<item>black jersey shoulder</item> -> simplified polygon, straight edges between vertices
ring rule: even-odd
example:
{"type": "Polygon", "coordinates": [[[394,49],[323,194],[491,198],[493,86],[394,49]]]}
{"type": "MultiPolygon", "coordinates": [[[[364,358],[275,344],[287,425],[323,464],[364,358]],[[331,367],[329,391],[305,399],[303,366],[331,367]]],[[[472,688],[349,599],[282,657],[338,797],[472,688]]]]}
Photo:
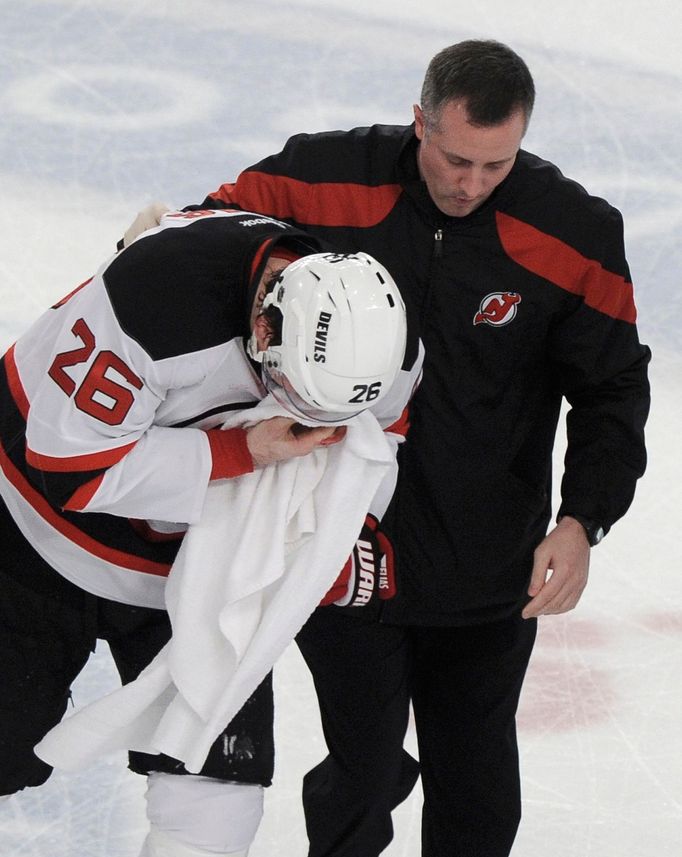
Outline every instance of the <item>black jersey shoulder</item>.
{"type": "Polygon", "coordinates": [[[156,233],[141,237],[117,256],[103,273],[104,285],[119,325],[125,333],[136,341],[156,360],[207,349],[248,333],[248,291],[254,259],[265,244],[268,255],[277,244],[287,244],[302,255],[316,251],[315,241],[303,233],[283,223],[255,214],[241,212],[232,216],[214,213],[210,216],[192,217],[187,225],[162,229],[156,233]]]}
{"type": "Polygon", "coordinates": [[[579,252],[588,257],[600,256],[599,246],[603,239],[610,240],[622,232],[622,218],[619,211],[604,199],[589,193],[580,183],[565,176],[557,166],[530,153],[522,150],[499,198],[496,202],[496,206],[513,216],[575,248],[579,252]]]}

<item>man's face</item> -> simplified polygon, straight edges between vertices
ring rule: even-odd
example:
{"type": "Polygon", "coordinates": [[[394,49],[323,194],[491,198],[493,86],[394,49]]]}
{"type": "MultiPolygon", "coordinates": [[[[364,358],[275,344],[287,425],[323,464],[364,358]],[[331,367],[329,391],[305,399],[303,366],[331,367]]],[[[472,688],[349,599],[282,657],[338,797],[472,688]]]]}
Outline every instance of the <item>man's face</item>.
{"type": "Polygon", "coordinates": [[[446,103],[441,110],[439,120],[434,127],[427,128],[423,112],[419,106],[414,107],[416,137],[419,139],[418,162],[420,173],[436,206],[447,216],[462,217],[477,209],[506,177],[512,168],[525,130],[525,115],[520,110],[499,125],[489,127],[475,126],[468,122],[466,109],[463,100],[446,103]]]}
{"type": "MultiPolygon", "coordinates": [[[[266,288],[272,277],[280,272],[289,265],[292,261],[272,255],[267,262],[259,283],[251,310],[250,317],[250,327],[252,332],[254,332],[256,320],[261,309],[262,304],[266,294],[266,288]]],[[[263,348],[259,347],[258,351],[263,350],[267,347],[267,342],[263,348]]],[[[255,331],[261,336],[261,331],[255,331]]]]}

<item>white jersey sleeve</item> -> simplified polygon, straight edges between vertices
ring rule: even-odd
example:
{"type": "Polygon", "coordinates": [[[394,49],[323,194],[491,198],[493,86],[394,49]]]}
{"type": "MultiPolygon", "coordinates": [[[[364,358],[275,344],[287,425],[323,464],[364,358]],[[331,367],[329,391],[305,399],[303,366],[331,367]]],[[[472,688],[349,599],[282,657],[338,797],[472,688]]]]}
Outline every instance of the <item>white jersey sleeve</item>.
{"type": "Polygon", "coordinates": [[[43,491],[54,504],[75,511],[107,512],[119,516],[189,522],[197,521],[211,472],[211,454],[206,432],[194,427],[173,428],[156,424],[160,407],[179,392],[203,386],[225,358],[225,348],[215,347],[202,352],[156,361],[118,326],[100,276],[96,277],[64,303],[44,315],[16,345],[14,355],[17,372],[28,403],[26,461],[40,476],[43,491]]]}

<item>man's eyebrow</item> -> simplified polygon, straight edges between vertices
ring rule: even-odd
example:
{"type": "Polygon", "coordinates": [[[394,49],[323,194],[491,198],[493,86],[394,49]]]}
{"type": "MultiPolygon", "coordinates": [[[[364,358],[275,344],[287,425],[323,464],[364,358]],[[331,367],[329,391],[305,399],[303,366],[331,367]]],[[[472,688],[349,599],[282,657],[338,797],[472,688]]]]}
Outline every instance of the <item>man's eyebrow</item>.
{"type": "MultiPolygon", "coordinates": [[[[451,160],[457,160],[465,164],[469,164],[474,163],[469,159],[465,158],[455,153],[449,152],[445,152],[446,156],[451,160]]],[[[486,162],[486,165],[501,165],[513,159],[516,155],[512,155],[508,157],[489,162],[486,162]]]]}

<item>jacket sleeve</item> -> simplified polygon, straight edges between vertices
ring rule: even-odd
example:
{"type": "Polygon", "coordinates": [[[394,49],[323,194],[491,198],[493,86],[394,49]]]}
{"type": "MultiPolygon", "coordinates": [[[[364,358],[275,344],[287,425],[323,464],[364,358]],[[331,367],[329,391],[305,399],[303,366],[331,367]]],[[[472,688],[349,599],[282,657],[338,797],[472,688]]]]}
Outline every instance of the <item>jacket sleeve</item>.
{"type": "Polygon", "coordinates": [[[280,153],[270,156],[241,172],[235,181],[222,184],[217,190],[209,194],[198,208],[234,208],[259,212],[304,228],[309,222],[309,211],[314,192],[314,185],[307,181],[295,178],[298,168],[297,164],[301,158],[305,159],[304,151],[307,135],[297,135],[290,139],[280,153]]]}
{"type": "Polygon", "coordinates": [[[572,312],[557,324],[551,345],[562,391],[570,407],[567,416],[567,445],[559,515],[580,514],[601,524],[606,532],[626,512],[632,501],[637,480],[644,473],[646,462],[644,431],[650,403],[647,369],[651,354],[648,347],[640,343],[636,326],[636,312],[628,268],[625,258],[622,219],[616,209],[610,209],[600,233],[599,257],[583,269],[578,278],[579,299],[572,312]]]}
{"type": "Polygon", "coordinates": [[[317,134],[299,134],[289,139],[281,152],[266,158],[243,171],[235,182],[223,184],[204,200],[204,208],[232,207],[261,212],[302,228],[314,228],[316,237],[335,243],[334,235],[337,228],[363,229],[380,223],[388,217],[402,193],[402,187],[391,174],[393,151],[387,153],[378,145],[378,132],[375,127],[344,132],[325,132],[317,134]]]}

